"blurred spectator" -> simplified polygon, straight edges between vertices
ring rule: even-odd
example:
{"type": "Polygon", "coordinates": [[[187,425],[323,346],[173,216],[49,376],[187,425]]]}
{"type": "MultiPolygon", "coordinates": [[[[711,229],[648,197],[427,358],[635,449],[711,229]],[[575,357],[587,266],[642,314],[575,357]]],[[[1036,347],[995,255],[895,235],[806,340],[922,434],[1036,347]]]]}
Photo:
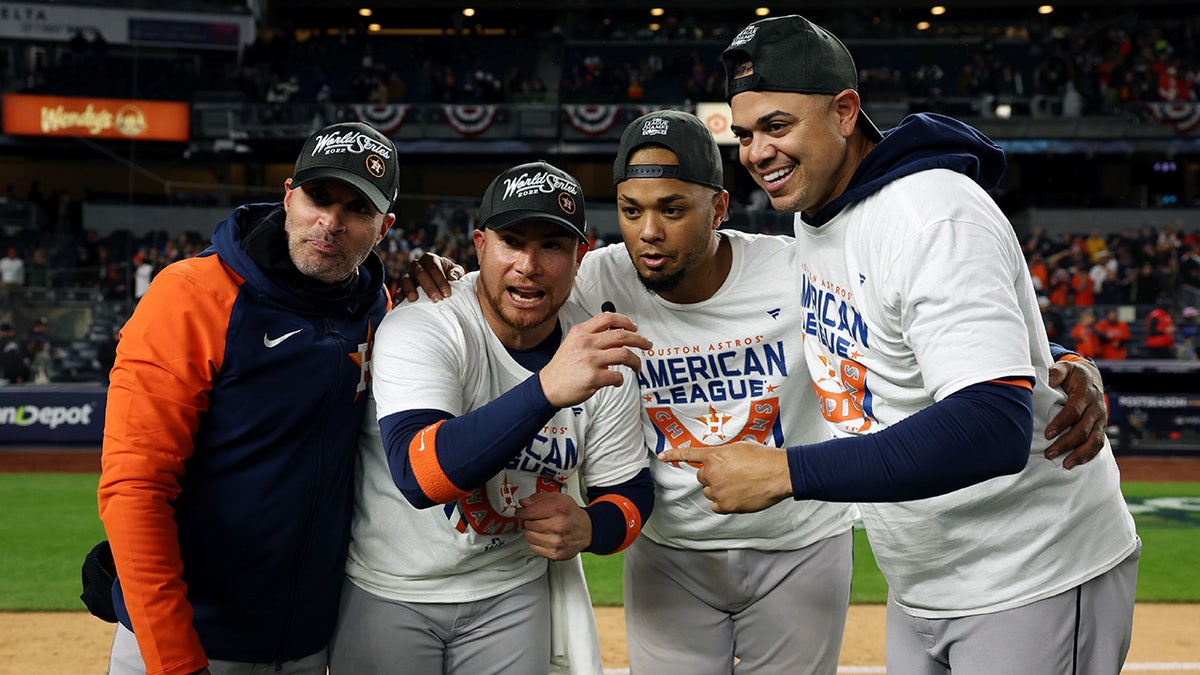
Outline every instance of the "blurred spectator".
{"type": "Polygon", "coordinates": [[[1043,295],[1038,295],[1038,302],[1046,332],[1049,340],[1054,342],[1063,343],[1067,337],[1065,330],[1065,325],[1062,313],[1060,309],[1052,304],[1047,296],[1043,295]]]}
{"type": "Polygon", "coordinates": [[[1084,101],[1083,97],[1076,87],[1074,80],[1068,80],[1063,91],[1062,102],[1062,116],[1069,118],[1077,118],[1082,116],[1084,111],[1084,101]]]}
{"type": "Polygon", "coordinates": [[[1051,274],[1049,283],[1048,294],[1050,303],[1057,307],[1065,307],[1070,303],[1071,285],[1071,274],[1067,269],[1058,268],[1051,274]]]}
{"type": "Polygon", "coordinates": [[[1192,306],[1187,306],[1181,312],[1182,317],[1177,334],[1178,338],[1177,345],[1178,358],[1186,360],[1195,360],[1200,359],[1200,310],[1192,306]]]}
{"type": "Polygon", "coordinates": [[[0,377],[8,384],[22,384],[29,380],[29,370],[25,349],[15,335],[13,327],[10,323],[2,323],[0,327],[0,377]]]}
{"type": "Polygon", "coordinates": [[[26,266],[26,285],[30,287],[40,288],[49,286],[49,268],[45,252],[41,247],[33,249],[30,260],[26,266]]]}
{"type": "Polygon", "coordinates": [[[1162,274],[1153,263],[1148,261],[1142,264],[1134,280],[1132,300],[1134,304],[1145,305],[1154,304],[1167,290],[1162,274]]]}
{"type": "Polygon", "coordinates": [[[51,351],[51,345],[48,333],[48,317],[40,317],[30,329],[26,337],[26,351],[29,361],[30,381],[41,384],[50,382],[49,378],[51,351]]]}
{"type": "Polygon", "coordinates": [[[606,246],[607,242],[602,237],[598,229],[590,226],[587,232],[588,250],[594,250],[606,246]]]}
{"type": "Polygon", "coordinates": [[[13,290],[25,285],[25,263],[19,256],[18,250],[13,246],[8,246],[4,259],[0,257],[0,285],[6,290],[13,290]]]}
{"type": "Polygon", "coordinates": [[[1106,313],[1105,318],[1094,325],[1094,331],[1099,336],[1100,344],[1099,358],[1109,360],[1123,360],[1127,358],[1127,344],[1131,336],[1131,332],[1127,323],[1119,318],[1118,310],[1114,308],[1109,308],[1106,313]]]}
{"type": "Polygon", "coordinates": [[[1158,359],[1172,359],[1176,358],[1175,349],[1175,325],[1170,311],[1171,303],[1170,299],[1162,298],[1154,309],[1148,313],[1145,319],[1146,332],[1145,341],[1148,357],[1158,359]]]}
{"type": "Polygon", "coordinates": [[[1089,271],[1089,276],[1093,285],[1093,291],[1097,304],[1118,304],[1120,287],[1117,278],[1118,265],[1115,259],[1107,249],[1103,249],[1096,252],[1094,256],[1095,262],[1089,271]]]}
{"type": "Polygon", "coordinates": [[[133,258],[134,270],[134,283],[133,296],[135,301],[140,299],[148,289],[154,274],[155,270],[154,266],[143,251],[139,251],[133,258]]]}
{"type": "Polygon", "coordinates": [[[1082,307],[1095,305],[1095,300],[1094,281],[1090,273],[1090,268],[1087,272],[1081,267],[1073,267],[1069,270],[1070,276],[1069,284],[1071,288],[1071,300],[1073,305],[1082,307]]]}
{"type": "Polygon", "coordinates": [[[49,350],[50,346],[50,339],[48,333],[48,318],[44,316],[35,321],[28,331],[25,339],[27,352],[31,354],[35,345],[42,348],[49,350]]]}
{"type": "Polygon", "coordinates": [[[1100,337],[1094,329],[1095,317],[1094,311],[1090,309],[1085,309],[1080,312],[1078,321],[1072,329],[1071,334],[1075,351],[1081,355],[1093,359],[1099,357],[1101,346],[1100,337]]]}
{"type": "MultiPolygon", "coordinates": [[[[1029,253],[1029,266],[1034,288],[1039,293],[1046,293],[1049,291],[1050,279],[1050,275],[1048,267],[1041,253],[1032,249],[1029,253]]],[[[1029,244],[1031,247],[1037,245],[1031,237],[1029,244]]]]}
{"type": "Polygon", "coordinates": [[[1108,245],[1104,237],[1100,234],[1098,230],[1093,230],[1084,242],[1084,249],[1093,262],[1098,262],[1098,254],[1103,251],[1107,252],[1108,245]]]}
{"type": "Polygon", "coordinates": [[[102,246],[98,250],[98,257],[97,276],[99,289],[104,300],[111,301],[127,299],[128,285],[125,265],[111,262],[108,249],[102,246]]]}

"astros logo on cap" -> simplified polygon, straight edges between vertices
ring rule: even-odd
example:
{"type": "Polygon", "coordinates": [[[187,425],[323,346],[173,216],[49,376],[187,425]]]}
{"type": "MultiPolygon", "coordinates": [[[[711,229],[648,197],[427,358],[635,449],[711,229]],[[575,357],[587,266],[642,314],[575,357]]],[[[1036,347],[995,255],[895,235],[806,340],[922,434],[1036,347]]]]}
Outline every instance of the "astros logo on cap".
{"type": "Polygon", "coordinates": [[[384,161],[379,155],[371,154],[366,159],[365,164],[369,173],[376,178],[382,178],[385,172],[386,166],[384,161]]]}
{"type": "Polygon", "coordinates": [[[563,211],[568,214],[574,214],[576,209],[576,203],[572,196],[564,192],[559,194],[558,199],[558,204],[563,211]]]}

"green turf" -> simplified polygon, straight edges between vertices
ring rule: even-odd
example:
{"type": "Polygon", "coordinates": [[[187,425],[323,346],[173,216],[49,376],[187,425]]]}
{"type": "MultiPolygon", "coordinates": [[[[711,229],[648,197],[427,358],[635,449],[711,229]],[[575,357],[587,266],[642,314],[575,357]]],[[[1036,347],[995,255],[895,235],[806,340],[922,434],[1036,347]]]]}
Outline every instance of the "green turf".
{"type": "MultiPolygon", "coordinates": [[[[1184,572],[1194,568],[1196,560],[1200,560],[1200,482],[1160,483],[1138,483],[1123,483],[1122,489],[1133,510],[1154,507],[1153,513],[1134,513],[1138,532],[1143,541],[1143,552],[1139,564],[1137,595],[1139,601],[1168,602],[1200,602],[1200,578],[1184,572]],[[1168,500],[1146,504],[1146,500],[1168,500]]],[[[854,570],[850,602],[856,604],[873,604],[886,602],[887,586],[876,564],[864,531],[856,529],[854,536],[854,570]]],[[[583,560],[594,605],[620,605],[621,590],[620,564],[585,554],[583,560]]]]}
{"type": "MultiPolygon", "coordinates": [[[[96,474],[0,474],[0,577],[0,610],[80,610],[80,566],[87,551],[104,536],[96,512],[96,474]]],[[[1188,573],[1200,557],[1200,483],[1127,483],[1122,486],[1134,512],[1139,532],[1145,545],[1139,571],[1138,596],[1139,601],[1200,602],[1200,579],[1188,573]]],[[[621,555],[601,556],[586,554],[582,557],[594,603],[603,606],[621,605],[621,555]]],[[[879,603],[885,600],[886,588],[862,531],[855,531],[855,566],[852,603],[879,603]]]]}
{"type": "Polygon", "coordinates": [[[1123,483],[1122,488],[1134,516],[1138,532],[1143,542],[1143,552],[1139,564],[1137,595],[1138,601],[1171,602],[1200,602],[1200,577],[1187,571],[1196,569],[1196,561],[1200,559],[1200,483],[1139,483],[1123,483]]]}
{"type": "Polygon", "coordinates": [[[79,597],[81,590],[81,565],[86,553],[105,536],[97,514],[96,495],[98,476],[94,474],[0,474],[0,557],[0,610],[75,610],[84,609],[79,597]]]}

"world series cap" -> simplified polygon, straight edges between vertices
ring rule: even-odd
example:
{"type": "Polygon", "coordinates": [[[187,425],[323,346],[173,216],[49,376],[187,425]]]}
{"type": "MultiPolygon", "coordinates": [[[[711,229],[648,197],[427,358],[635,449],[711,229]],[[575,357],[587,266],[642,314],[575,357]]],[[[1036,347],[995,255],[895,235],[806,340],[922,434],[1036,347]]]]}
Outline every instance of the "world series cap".
{"type": "Polygon", "coordinates": [[[692,114],[675,110],[662,110],[647,114],[631,122],[624,130],[613,168],[614,185],[633,178],[673,178],[723,190],[723,169],[721,156],[713,135],[701,120],[692,114]],[[637,150],[646,146],[661,146],[673,152],[678,158],[678,165],[645,164],[641,165],[628,165],[629,157],[637,150]]]}
{"type": "MultiPolygon", "coordinates": [[[[807,94],[822,94],[835,95],[846,89],[858,90],[858,72],[850,52],[835,35],[801,16],[791,15],[765,19],[752,23],[740,32],[721,55],[725,66],[727,100],[744,91],[774,91],[807,94]],[[748,61],[753,66],[750,74],[734,78],[735,68],[748,61]]],[[[870,140],[879,142],[884,136],[861,108],[856,123],[870,140]]]]}
{"type": "Polygon", "coordinates": [[[356,121],[326,126],[311,135],[305,143],[296,161],[292,181],[293,188],[318,179],[339,180],[352,186],[372,203],[380,213],[389,213],[399,191],[399,168],[396,148],[390,139],[368,125],[356,121]]]}
{"type": "Polygon", "coordinates": [[[485,190],[479,210],[479,217],[482,227],[498,231],[522,222],[537,220],[551,221],[559,224],[581,240],[587,241],[583,191],[579,182],[568,173],[542,160],[511,167],[497,176],[485,190]]]}

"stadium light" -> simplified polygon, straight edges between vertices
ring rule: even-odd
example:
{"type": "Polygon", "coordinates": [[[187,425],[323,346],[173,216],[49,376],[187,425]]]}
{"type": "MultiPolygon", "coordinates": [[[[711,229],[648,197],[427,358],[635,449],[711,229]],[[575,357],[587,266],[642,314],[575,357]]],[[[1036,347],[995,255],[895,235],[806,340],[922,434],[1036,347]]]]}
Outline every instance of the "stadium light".
{"type": "Polygon", "coordinates": [[[473,17],[476,12],[474,8],[467,7],[462,10],[462,14],[467,17],[473,17]]]}
{"type": "Polygon", "coordinates": [[[662,7],[653,7],[650,11],[651,16],[659,17],[664,15],[665,11],[662,7]]]}
{"type": "Polygon", "coordinates": [[[769,15],[771,10],[767,7],[759,7],[755,9],[755,15],[761,17],[769,15]]]}
{"type": "Polygon", "coordinates": [[[358,9],[358,14],[363,17],[368,17],[372,16],[373,12],[370,8],[364,8],[366,7],[358,9]]]}
{"type": "Polygon", "coordinates": [[[921,31],[930,30],[931,26],[930,22],[926,21],[919,21],[916,25],[917,30],[921,31]]]}
{"type": "Polygon", "coordinates": [[[935,5],[930,9],[930,13],[935,16],[939,16],[946,13],[946,7],[939,5],[935,5]]]}
{"type": "Polygon", "coordinates": [[[369,23],[366,29],[370,32],[381,32],[382,28],[381,24],[377,23],[369,23]]]}
{"type": "Polygon", "coordinates": [[[1042,5],[1037,8],[1037,11],[1039,14],[1046,15],[1050,14],[1054,12],[1054,7],[1051,5],[1042,5]]]}

